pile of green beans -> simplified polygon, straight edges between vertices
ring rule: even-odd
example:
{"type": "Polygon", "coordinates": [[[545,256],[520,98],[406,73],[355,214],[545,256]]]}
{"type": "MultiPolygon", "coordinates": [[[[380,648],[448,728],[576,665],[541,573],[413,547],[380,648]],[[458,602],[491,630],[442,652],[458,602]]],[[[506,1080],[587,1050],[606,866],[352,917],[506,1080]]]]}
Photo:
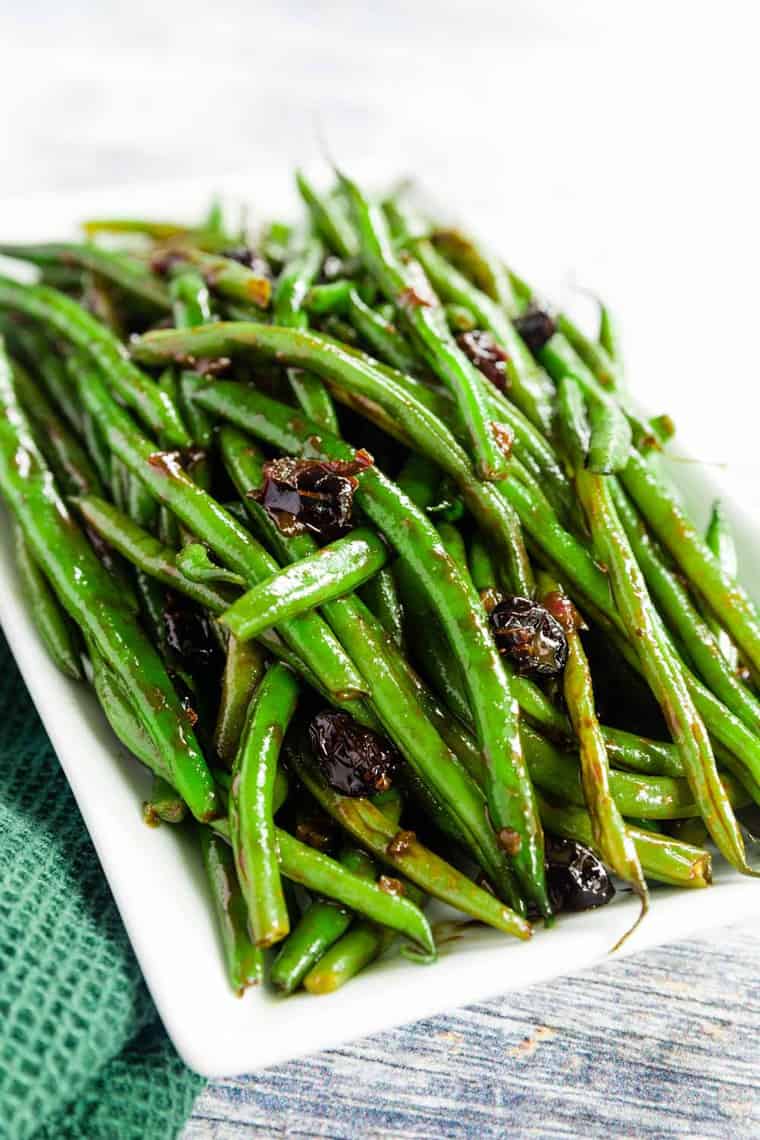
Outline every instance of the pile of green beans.
{"type": "MultiPolygon", "coordinates": [[[[760,799],[760,612],[740,584],[729,519],[719,503],[702,533],[651,457],[673,432],[668,418],[645,422],[631,406],[615,315],[602,303],[595,335],[539,302],[533,289],[481,242],[410,210],[407,190],[378,201],[342,172],[325,193],[297,174],[306,217],[248,233],[227,224],[218,203],[198,223],[136,218],[88,219],[82,241],[0,245],[0,254],[36,267],[35,283],[0,276],[0,492],[11,514],[19,583],[42,644],[71,684],[91,684],[114,733],[153,776],[142,808],[147,823],[189,830],[196,839],[234,992],[264,982],[282,994],[332,992],[393,947],[420,963],[436,957],[436,929],[424,909],[437,901],[520,941],[572,904],[557,889],[551,852],[564,843],[634,889],[646,915],[656,883],[703,889],[711,883],[711,842],[738,871],[754,875],[740,812],[760,799]],[[383,779],[348,789],[314,735],[318,712],[396,757],[383,779]],[[496,619],[520,606],[564,645],[546,679],[520,631],[519,654],[496,619]],[[286,510],[267,495],[285,470],[323,473],[318,491],[289,486],[286,510]],[[337,528],[317,521],[336,509],[334,480],[349,505],[337,528]]],[[[349,746],[341,763],[362,767],[349,746]]]]}

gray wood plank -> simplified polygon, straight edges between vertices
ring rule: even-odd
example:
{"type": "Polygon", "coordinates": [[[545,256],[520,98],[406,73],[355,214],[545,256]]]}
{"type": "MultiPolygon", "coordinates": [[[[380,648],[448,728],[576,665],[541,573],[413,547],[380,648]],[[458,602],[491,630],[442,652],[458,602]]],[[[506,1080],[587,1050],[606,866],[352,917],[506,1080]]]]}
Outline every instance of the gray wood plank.
{"type": "Polygon", "coordinates": [[[760,1062],[755,1040],[760,1019],[760,923],[756,922],[617,961],[536,988],[475,1005],[244,1078],[212,1083],[200,1097],[181,1140],[240,1140],[244,1137],[303,1137],[438,1140],[457,1137],[539,1136],[544,1137],[760,1137],[760,1062]]]}

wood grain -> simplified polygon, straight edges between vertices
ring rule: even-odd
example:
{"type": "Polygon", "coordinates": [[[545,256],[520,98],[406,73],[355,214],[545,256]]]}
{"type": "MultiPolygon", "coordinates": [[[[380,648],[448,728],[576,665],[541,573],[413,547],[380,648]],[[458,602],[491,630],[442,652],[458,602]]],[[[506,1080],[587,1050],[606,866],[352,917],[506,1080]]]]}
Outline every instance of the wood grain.
{"type": "Polygon", "coordinates": [[[308,1137],[437,1140],[462,1137],[496,1138],[508,1135],[550,1137],[760,1137],[760,1057],[756,1043],[760,1017],[760,922],[626,958],[522,993],[514,993],[244,1078],[212,1083],[200,1097],[181,1140],[242,1140],[251,1137],[308,1137]]]}

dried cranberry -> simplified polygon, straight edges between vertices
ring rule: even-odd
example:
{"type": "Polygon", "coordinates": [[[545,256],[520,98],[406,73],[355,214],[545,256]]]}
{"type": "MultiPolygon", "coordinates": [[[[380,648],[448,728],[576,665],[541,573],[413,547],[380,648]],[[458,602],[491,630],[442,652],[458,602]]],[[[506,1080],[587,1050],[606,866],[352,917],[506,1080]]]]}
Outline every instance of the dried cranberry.
{"type": "Polygon", "coordinates": [[[217,677],[220,672],[222,664],[219,645],[211,630],[211,625],[204,611],[172,592],[167,590],[163,614],[166,645],[197,679],[217,677]]]}
{"type": "Polygon", "coordinates": [[[494,339],[488,331],[476,329],[472,331],[461,333],[456,339],[461,349],[470,360],[499,390],[504,391],[509,385],[506,367],[508,355],[505,351],[494,339]]]}
{"type": "Polygon", "coordinates": [[[355,721],[348,713],[327,708],[315,715],[309,726],[309,737],[324,776],[332,788],[346,796],[366,796],[389,789],[402,758],[389,741],[355,721]]]}
{"type": "Polygon", "coordinates": [[[308,531],[323,540],[331,540],[346,532],[352,524],[353,496],[358,483],[355,475],[373,463],[367,452],[359,451],[354,461],[340,462],[287,458],[279,458],[263,464],[264,483],[261,489],[251,493],[270,513],[283,533],[291,536],[308,531]]]}
{"type": "Polygon", "coordinates": [[[535,305],[530,305],[523,314],[515,318],[514,325],[531,352],[537,353],[555,333],[556,327],[555,321],[549,313],[535,305]]]}
{"type": "Polygon", "coordinates": [[[573,840],[552,836],[547,833],[545,837],[546,846],[547,879],[552,908],[556,911],[581,911],[602,906],[609,902],[615,893],[615,889],[604,866],[592,851],[573,840]]]}
{"type": "Polygon", "coordinates": [[[490,610],[489,619],[499,649],[514,661],[520,673],[532,673],[548,676],[559,674],[565,666],[568,653],[567,639],[561,625],[544,607],[530,599],[518,596],[510,596],[503,599],[490,610]]]}

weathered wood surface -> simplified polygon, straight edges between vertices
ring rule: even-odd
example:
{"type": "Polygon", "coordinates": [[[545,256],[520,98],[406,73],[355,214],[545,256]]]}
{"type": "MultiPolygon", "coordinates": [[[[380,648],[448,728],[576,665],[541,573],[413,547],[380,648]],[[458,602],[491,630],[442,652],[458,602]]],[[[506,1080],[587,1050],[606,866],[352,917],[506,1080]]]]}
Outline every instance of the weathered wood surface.
{"type": "Polygon", "coordinates": [[[440,1016],[245,1078],[212,1083],[201,1096],[181,1140],[243,1140],[252,1137],[444,1140],[448,1138],[522,1136],[557,1137],[706,1137],[739,1138],[760,1136],[760,921],[603,965],[590,971],[440,1016]]]}

